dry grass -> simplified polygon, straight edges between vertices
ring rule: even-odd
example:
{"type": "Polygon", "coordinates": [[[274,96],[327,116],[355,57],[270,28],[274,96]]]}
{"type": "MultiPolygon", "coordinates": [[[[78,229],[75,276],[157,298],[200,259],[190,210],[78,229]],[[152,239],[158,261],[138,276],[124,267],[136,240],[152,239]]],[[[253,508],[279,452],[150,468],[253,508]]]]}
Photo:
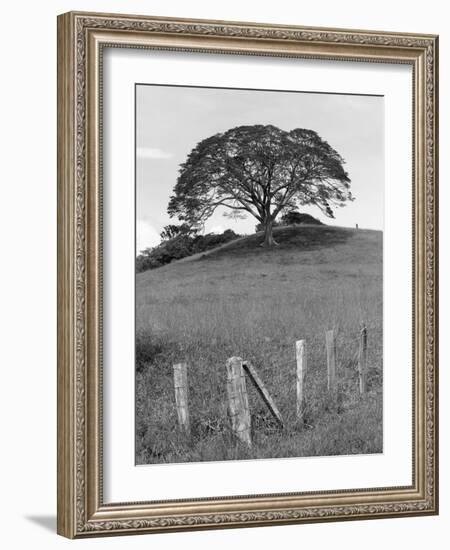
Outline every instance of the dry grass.
{"type": "Polygon", "coordinates": [[[278,228],[275,236],[281,245],[274,250],[264,250],[257,245],[262,236],[254,235],[200,259],[176,263],[137,275],[136,406],[136,460],[137,464],[257,458],[374,453],[382,451],[382,236],[380,232],[320,226],[278,228]],[[252,386],[248,384],[254,444],[251,451],[236,443],[229,431],[226,410],[225,361],[234,354],[254,363],[285,419],[286,430],[278,430],[252,386]],[[179,433],[175,411],[172,366],[176,362],[187,362],[192,433],[189,439],[179,433]],[[299,425],[295,417],[295,342],[306,338],[308,346],[307,406],[304,425],[299,425]],[[369,367],[368,394],[361,398],[358,393],[357,358],[359,329],[363,323],[368,327],[368,357],[369,367]],[[331,396],[326,389],[325,331],[334,328],[337,335],[337,392],[331,396]]]}

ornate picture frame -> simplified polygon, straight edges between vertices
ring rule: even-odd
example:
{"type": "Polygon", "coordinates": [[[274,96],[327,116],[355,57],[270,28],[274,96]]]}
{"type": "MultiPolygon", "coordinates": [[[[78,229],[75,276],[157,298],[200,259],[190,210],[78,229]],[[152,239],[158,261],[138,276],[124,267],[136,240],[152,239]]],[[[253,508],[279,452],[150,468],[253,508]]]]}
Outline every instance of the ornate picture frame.
{"type": "Polygon", "coordinates": [[[437,276],[438,248],[438,37],[431,35],[301,27],[263,24],[72,12],[58,16],[58,533],[69,538],[157,532],[394,517],[438,514],[438,280],[437,276]],[[410,198],[412,202],[413,318],[411,354],[413,367],[412,485],[400,486],[284,493],[168,500],[154,500],[150,493],[146,502],[104,502],[103,453],[103,327],[102,120],[103,53],[106,48],[126,48],[224,54],[382,63],[405,64],[412,67],[413,178],[410,198]]]}

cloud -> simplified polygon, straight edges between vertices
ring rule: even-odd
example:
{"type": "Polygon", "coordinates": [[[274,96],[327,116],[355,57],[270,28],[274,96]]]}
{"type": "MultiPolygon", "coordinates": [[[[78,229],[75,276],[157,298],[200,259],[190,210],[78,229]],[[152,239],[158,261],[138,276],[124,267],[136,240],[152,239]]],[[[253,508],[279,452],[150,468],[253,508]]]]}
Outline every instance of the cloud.
{"type": "Polygon", "coordinates": [[[160,243],[160,237],[157,231],[147,222],[143,220],[137,220],[136,231],[136,253],[139,254],[143,250],[155,246],[160,243]]]}
{"type": "Polygon", "coordinates": [[[141,159],[168,159],[174,156],[170,153],[158,148],[138,147],[136,153],[137,151],[137,157],[141,159]]]}

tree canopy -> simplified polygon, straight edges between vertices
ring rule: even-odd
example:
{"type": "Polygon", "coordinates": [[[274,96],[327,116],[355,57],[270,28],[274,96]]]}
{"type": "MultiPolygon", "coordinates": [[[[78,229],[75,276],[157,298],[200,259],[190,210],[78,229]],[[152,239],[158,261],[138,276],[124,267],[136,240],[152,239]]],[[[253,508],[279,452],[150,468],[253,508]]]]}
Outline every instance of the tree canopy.
{"type": "Polygon", "coordinates": [[[163,230],[160,235],[162,241],[166,241],[174,238],[180,235],[191,235],[196,233],[196,229],[192,227],[186,223],[182,223],[184,224],[178,225],[172,224],[164,226],[163,230]]]}
{"type": "Polygon", "coordinates": [[[303,205],[316,205],[327,217],[334,217],[333,209],[353,199],[350,190],[350,179],[344,168],[344,159],[324,140],[313,130],[297,128],[288,132],[271,125],[237,126],[223,133],[219,133],[205,139],[196,145],[180,168],[178,179],[168,206],[168,213],[193,226],[204,223],[218,207],[225,207],[238,216],[248,213],[255,217],[265,228],[265,245],[274,245],[272,233],[273,223],[280,212],[293,209],[303,205]]]}

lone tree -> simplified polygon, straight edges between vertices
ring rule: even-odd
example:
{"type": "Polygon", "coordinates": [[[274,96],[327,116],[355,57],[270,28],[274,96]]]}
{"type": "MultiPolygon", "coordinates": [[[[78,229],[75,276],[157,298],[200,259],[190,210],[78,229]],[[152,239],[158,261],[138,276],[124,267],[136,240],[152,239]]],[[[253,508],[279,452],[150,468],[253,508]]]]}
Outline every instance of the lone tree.
{"type": "Polygon", "coordinates": [[[280,212],[293,209],[301,205],[315,205],[329,217],[334,217],[333,207],[340,206],[353,199],[350,190],[350,179],[343,167],[344,159],[314,131],[300,128],[287,132],[271,125],[254,125],[237,127],[202,140],[189,154],[186,161],[181,165],[178,179],[168,206],[168,213],[191,225],[204,223],[219,206],[230,208],[231,214],[240,217],[247,212],[259,221],[264,229],[264,247],[276,244],[273,236],[273,223],[280,212]]]}

